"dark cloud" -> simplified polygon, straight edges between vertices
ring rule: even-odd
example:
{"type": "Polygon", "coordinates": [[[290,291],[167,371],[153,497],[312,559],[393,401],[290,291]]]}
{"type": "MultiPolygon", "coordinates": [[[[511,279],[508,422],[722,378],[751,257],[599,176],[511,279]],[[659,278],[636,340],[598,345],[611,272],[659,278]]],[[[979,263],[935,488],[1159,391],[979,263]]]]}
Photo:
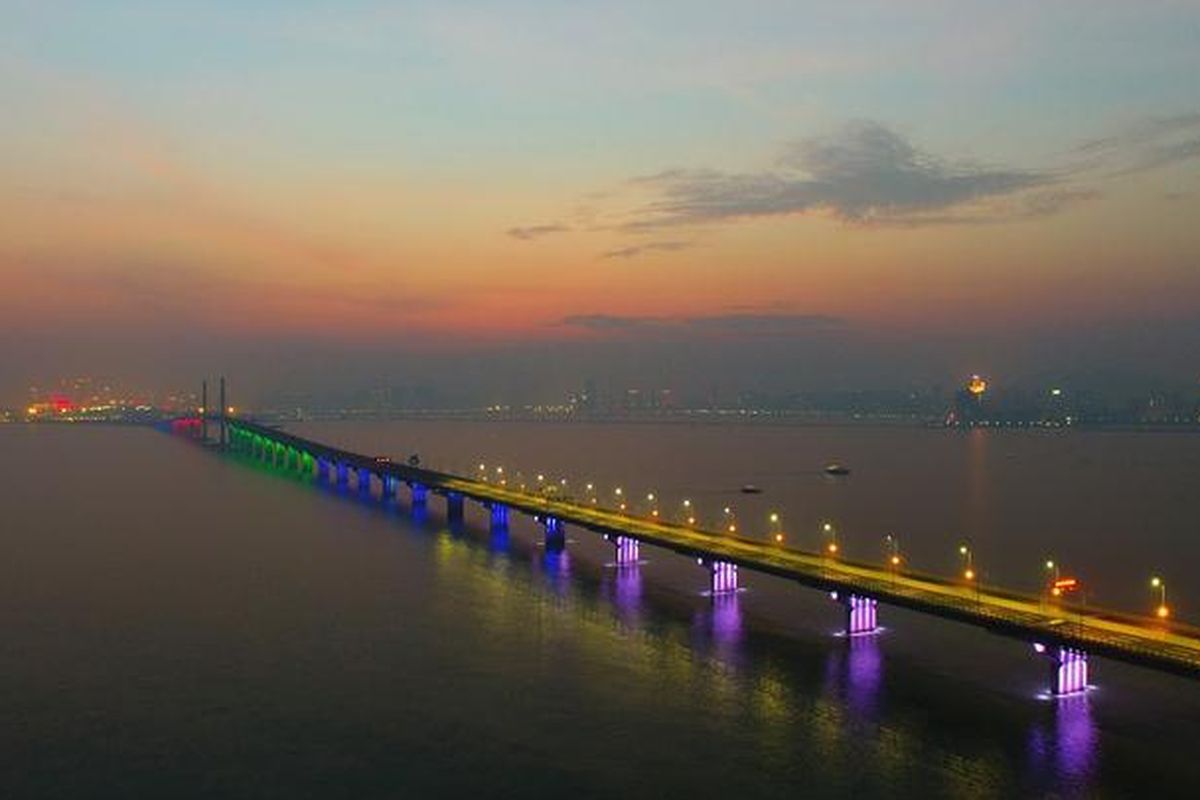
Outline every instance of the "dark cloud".
{"type": "Polygon", "coordinates": [[[815,314],[759,313],[743,312],[689,318],[684,321],[686,325],[695,330],[749,336],[789,336],[835,329],[844,326],[846,321],[842,318],[829,315],[815,314]]]}
{"type": "Polygon", "coordinates": [[[661,319],[650,317],[624,316],[596,313],[590,314],[569,315],[561,320],[561,324],[566,326],[583,328],[596,331],[625,331],[658,325],[662,323],[661,319]]]}
{"type": "Polygon", "coordinates": [[[697,335],[740,338],[753,337],[788,337],[843,328],[847,322],[842,318],[830,315],[774,312],[735,312],[730,313],[679,318],[598,314],[571,315],[562,319],[560,324],[600,332],[626,332],[697,335]]]}
{"type": "Polygon", "coordinates": [[[506,234],[514,238],[522,240],[530,240],[551,234],[567,232],[571,230],[569,226],[559,223],[551,223],[520,227],[514,227],[507,230],[506,234]]]}
{"type": "Polygon", "coordinates": [[[635,230],[824,211],[847,222],[905,225],[969,220],[973,217],[953,213],[971,205],[1057,184],[1061,176],[1049,171],[994,167],[966,162],[950,162],[918,149],[901,135],[876,122],[858,122],[846,126],[835,135],[804,140],[790,147],[776,169],[757,173],[730,173],[717,170],[671,170],[634,179],[634,184],[657,191],[659,197],[641,209],[638,218],[624,227],[635,230]]]}
{"type": "Polygon", "coordinates": [[[601,257],[606,259],[621,258],[632,258],[648,252],[671,252],[683,250],[691,247],[692,243],[688,241],[654,241],[638,245],[633,245],[604,252],[601,257]]]}

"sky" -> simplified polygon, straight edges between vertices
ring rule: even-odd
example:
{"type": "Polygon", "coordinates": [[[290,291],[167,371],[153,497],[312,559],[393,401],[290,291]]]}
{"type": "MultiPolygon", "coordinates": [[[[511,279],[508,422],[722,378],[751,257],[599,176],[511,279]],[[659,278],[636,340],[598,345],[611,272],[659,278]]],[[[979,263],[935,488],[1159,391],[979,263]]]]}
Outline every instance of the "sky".
{"type": "Polygon", "coordinates": [[[340,381],[429,382],[496,399],[558,392],[587,378],[644,383],[873,387],[939,382],[982,371],[997,381],[1110,381],[1196,384],[1200,368],[1200,1],[863,0],[853,3],[754,0],[335,2],[116,0],[0,0],[0,403],[56,376],[87,372],[161,385],[225,371],[250,393],[340,381]]]}

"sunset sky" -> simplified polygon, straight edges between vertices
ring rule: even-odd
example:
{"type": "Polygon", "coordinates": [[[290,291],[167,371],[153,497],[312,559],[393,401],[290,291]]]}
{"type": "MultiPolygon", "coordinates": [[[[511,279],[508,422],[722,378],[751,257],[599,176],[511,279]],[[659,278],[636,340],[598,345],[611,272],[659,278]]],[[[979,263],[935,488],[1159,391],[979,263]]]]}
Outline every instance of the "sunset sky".
{"type": "Polygon", "coordinates": [[[34,381],[81,369],[154,383],[196,372],[243,369],[243,384],[315,375],[316,364],[354,364],[361,375],[420,369],[435,379],[496,363],[518,364],[549,386],[637,361],[646,370],[711,371],[743,350],[783,355],[795,383],[952,379],[963,371],[1092,375],[1112,368],[1195,383],[1200,366],[1200,4],[1184,0],[772,2],[590,2],[225,2],[0,0],[0,166],[0,401],[34,381]]]}

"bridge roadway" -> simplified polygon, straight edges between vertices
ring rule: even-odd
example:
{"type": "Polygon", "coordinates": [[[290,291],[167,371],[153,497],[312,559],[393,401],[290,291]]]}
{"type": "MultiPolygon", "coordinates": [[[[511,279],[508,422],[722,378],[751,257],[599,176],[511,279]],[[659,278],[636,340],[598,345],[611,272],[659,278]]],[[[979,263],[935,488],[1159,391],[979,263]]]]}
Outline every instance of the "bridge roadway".
{"type": "Polygon", "coordinates": [[[990,587],[841,559],[734,535],[701,530],[672,522],[636,517],[612,509],[530,493],[446,473],[354,453],[240,419],[229,425],[283,446],[378,476],[424,486],[437,495],[457,494],[482,504],[499,504],[539,518],[549,517],[600,533],[624,536],[687,556],[736,564],[739,568],[781,577],[823,591],[850,594],[972,625],[1032,643],[1077,649],[1092,654],[1190,677],[1200,677],[1200,630],[1188,626],[1076,605],[1065,606],[1039,598],[990,587]]]}

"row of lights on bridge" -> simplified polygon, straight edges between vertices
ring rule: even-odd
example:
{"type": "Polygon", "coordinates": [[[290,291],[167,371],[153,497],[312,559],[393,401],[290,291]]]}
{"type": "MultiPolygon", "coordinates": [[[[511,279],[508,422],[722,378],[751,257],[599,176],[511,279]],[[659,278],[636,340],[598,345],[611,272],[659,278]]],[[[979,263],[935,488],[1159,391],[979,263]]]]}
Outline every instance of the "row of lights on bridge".
{"type": "MultiPolygon", "coordinates": [[[[1051,598],[1061,598],[1082,588],[1082,584],[1077,578],[1062,575],[1058,562],[1048,558],[1043,566],[1048,573],[1046,587],[1051,598]]],[[[548,497],[558,494],[563,501],[571,499],[567,496],[568,481],[564,478],[556,482],[548,481],[544,473],[536,474],[536,493],[548,497]]],[[[978,587],[978,574],[972,549],[967,542],[959,545],[958,551],[962,564],[962,578],[969,584],[978,587]]],[[[1166,598],[1166,583],[1159,577],[1154,575],[1149,583],[1158,600],[1153,614],[1164,621],[1172,614],[1166,598]]],[[[883,537],[886,554],[886,562],[890,570],[898,571],[903,563],[898,536],[890,533],[883,537]]],[[[823,554],[836,559],[840,550],[836,529],[832,522],[822,522],[820,530],[823,538],[823,554]]],[[[492,473],[482,462],[478,467],[480,479],[487,483],[494,474],[495,483],[503,487],[508,487],[508,479],[503,467],[496,466],[492,473]]],[[[776,544],[783,544],[785,540],[781,515],[773,510],[768,516],[770,537],[776,544]]],[[[737,518],[731,506],[724,506],[722,510],[721,529],[733,535],[738,532],[737,518]]],[[[690,498],[681,501],[681,521],[689,527],[697,525],[696,509],[690,498]]],[[[615,508],[622,513],[628,513],[631,498],[622,487],[616,487],[613,493],[615,508]]],[[[650,492],[645,495],[649,518],[657,522],[662,517],[656,493],[650,492]]],[[[599,506],[599,499],[594,483],[584,484],[588,505],[599,506]]],[[[518,473],[518,490],[526,493],[529,488],[518,473]]]]}

